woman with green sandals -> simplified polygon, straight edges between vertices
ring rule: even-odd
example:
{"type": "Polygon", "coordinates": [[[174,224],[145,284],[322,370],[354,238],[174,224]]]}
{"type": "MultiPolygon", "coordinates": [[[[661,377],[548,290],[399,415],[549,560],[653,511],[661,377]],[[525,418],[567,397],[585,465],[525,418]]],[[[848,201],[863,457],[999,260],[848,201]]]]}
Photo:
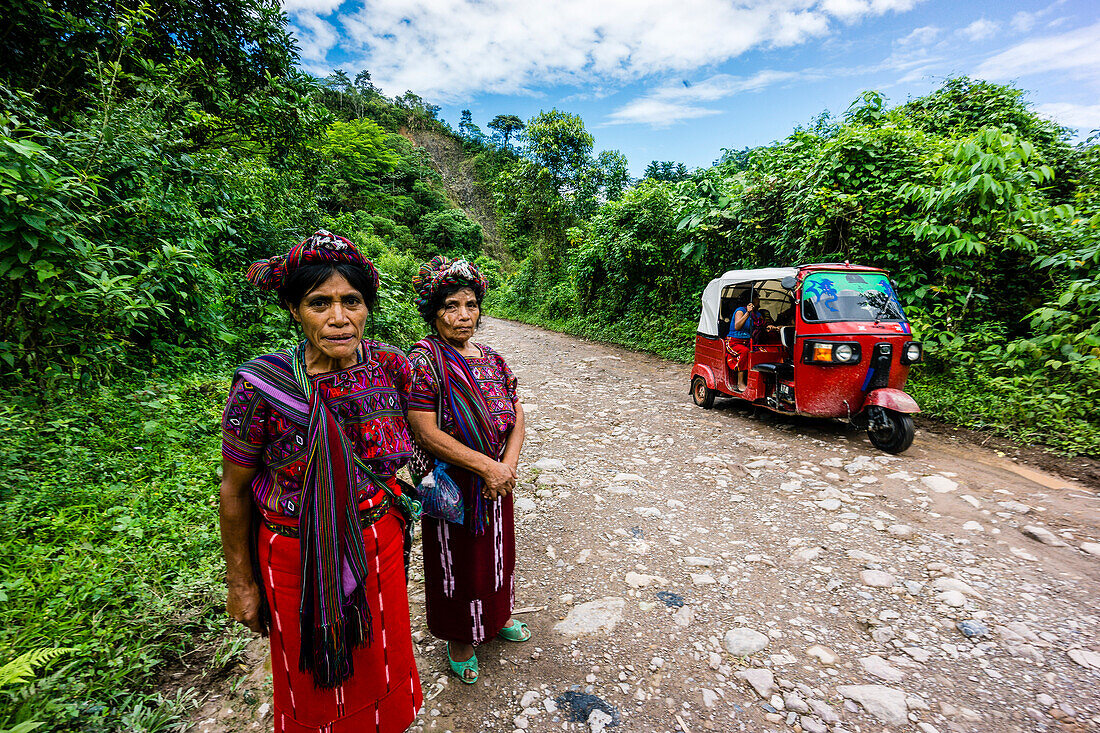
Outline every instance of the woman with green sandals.
{"type": "Polygon", "coordinates": [[[516,484],[518,460],[524,438],[524,414],[517,395],[517,380],[501,356],[487,346],[470,341],[480,321],[480,306],[487,284],[476,267],[467,261],[438,256],[423,265],[413,282],[418,295],[416,305],[433,332],[409,351],[413,373],[407,420],[420,447],[432,458],[446,462],[448,474],[462,490],[465,515],[461,524],[422,516],[422,529],[427,620],[431,634],[448,642],[448,662],[453,672],[467,685],[476,682],[479,673],[475,646],[497,636],[509,641],[525,642],[531,635],[526,624],[510,619],[515,599],[515,544],[512,492],[516,484]]]}

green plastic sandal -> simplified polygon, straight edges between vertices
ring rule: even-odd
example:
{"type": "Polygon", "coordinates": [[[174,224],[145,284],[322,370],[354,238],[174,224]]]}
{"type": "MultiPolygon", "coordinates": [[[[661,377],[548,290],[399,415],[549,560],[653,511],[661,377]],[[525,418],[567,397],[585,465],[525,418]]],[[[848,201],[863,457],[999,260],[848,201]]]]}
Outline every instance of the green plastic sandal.
{"type": "Polygon", "coordinates": [[[505,626],[498,632],[498,636],[508,641],[521,643],[528,641],[531,637],[531,633],[526,623],[520,621],[512,620],[509,625],[505,626]]]}
{"type": "Polygon", "coordinates": [[[446,646],[449,665],[452,672],[465,684],[475,684],[479,676],[478,660],[476,656],[476,651],[468,660],[457,662],[451,657],[450,647],[449,642],[446,646]],[[468,677],[466,672],[471,669],[474,673],[473,677],[468,677]]]}

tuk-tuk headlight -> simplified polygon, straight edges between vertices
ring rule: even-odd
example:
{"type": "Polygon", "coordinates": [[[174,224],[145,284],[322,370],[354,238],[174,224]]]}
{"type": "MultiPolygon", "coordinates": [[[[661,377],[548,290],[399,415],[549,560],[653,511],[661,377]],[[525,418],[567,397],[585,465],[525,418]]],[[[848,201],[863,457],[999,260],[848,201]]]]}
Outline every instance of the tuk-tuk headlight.
{"type": "Polygon", "coordinates": [[[920,342],[911,341],[905,345],[902,351],[902,362],[907,365],[921,362],[922,356],[922,346],[920,342]]]}
{"type": "Polygon", "coordinates": [[[827,365],[850,364],[858,363],[861,358],[861,350],[858,343],[841,343],[817,341],[807,341],[803,353],[803,362],[809,364],[827,365]]]}

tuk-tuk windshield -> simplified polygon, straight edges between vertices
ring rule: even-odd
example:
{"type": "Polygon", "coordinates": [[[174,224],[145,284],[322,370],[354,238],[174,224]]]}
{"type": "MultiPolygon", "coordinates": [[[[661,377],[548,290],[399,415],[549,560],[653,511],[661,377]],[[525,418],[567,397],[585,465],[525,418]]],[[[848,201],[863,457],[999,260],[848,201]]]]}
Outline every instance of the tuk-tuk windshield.
{"type": "Polygon", "coordinates": [[[889,281],[885,274],[869,272],[815,272],[806,277],[802,284],[802,295],[801,306],[804,320],[819,322],[852,321],[905,321],[904,313],[889,281]]]}

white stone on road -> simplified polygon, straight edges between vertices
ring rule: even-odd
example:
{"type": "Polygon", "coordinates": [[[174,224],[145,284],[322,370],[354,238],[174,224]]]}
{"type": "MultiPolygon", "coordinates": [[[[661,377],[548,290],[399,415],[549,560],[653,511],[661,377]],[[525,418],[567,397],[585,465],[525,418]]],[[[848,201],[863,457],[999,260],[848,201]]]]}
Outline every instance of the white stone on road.
{"type": "Polygon", "coordinates": [[[1032,525],[1027,525],[1021,528],[1021,532],[1025,535],[1041,543],[1052,546],[1067,546],[1067,543],[1061,540],[1049,530],[1040,526],[1032,525]]]}
{"type": "Polygon", "coordinates": [[[609,597],[575,606],[564,619],[554,626],[554,630],[568,636],[573,636],[604,631],[612,631],[622,618],[625,602],[624,598],[609,597]]]}
{"type": "Polygon", "coordinates": [[[639,588],[646,587],[652,584],[665,585],[668,581],[664,578],[657,576],[632,572],[628,572],[625,577],[625,582],[633,588],[639,588]]]}
{"type": "Polygon", "coordinates": [[[959,485],[956,482],[944,476],[938,475],[923,476],[921,482],[935,493],[947,493],[955,491],[959,485]]]}
{"type": "Polygon", "coordinates": [[[737,672],[735,676],[747,682],[762,699],[768,700],[777,690],[772,672],[764,669],[746,669],[737,672]]]}
{"type": "Polygon", "coordinates": [[[819,645],[814,645],[806,649],[806,654],[816,659],[822,664],[828,666],[834,666],[837,662],[837,655],[829,648],[819,645]]]}
{"type": "Polygon", "coordinates": [[[767,636],[750,628],[740,627],[726,631],[723,641],[724,647],[729,653],[739,657],[749,655],[762,650],[768,645],[769,641],[767,636]]]}
{"type": "Polygon", "coordinates": [[[861,582],[865,585],[878,588],[891,588],[896,582],[896,578],[891,574],[883,571],[875,570],[865,570],[860,573],[861,582]]]}
{"type": "Polygon", "coordinates": [[[900,682],[905,676],[903,672],[889,664],[886,660],[876,655],[870,655],[870,656],[859,659],[859,663],[866,673],[892,683],[900,682]]]}
{"type": "Polygon", "coordinates": [[[1073,661],[1082,666],[1100,671],[1100,653],[1084,649],[1069,649],[1067,654],[1073,661]]]}
{"type": "Polygon", "coordinates": [[[935,590],[942,591],[958,591],[966,595],[981,599],[982,595],[966,583],[955,578],[945,577],[941,577],[934,580],[931,585],[935,590]]]}
{"type": "Polygon", "coordinates": [[[887,725],[900,726],[908,724],[906,695],[903,691],[881,685],[843,685],[836,688],[841,696],[859,703],[872,715],[887,725]]]}

